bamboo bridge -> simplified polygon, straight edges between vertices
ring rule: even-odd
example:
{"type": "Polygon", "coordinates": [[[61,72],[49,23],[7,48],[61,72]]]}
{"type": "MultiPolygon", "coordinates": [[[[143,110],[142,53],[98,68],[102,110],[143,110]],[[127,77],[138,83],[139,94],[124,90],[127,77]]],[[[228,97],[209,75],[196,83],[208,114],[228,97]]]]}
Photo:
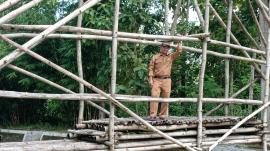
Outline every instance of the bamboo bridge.
{"type": "MultiPolygon", "coordinates": [[[[269,119],[267,117],[267,110],[270,104],[269,99],[270,49],[270,32],[267,36],[262,32],[258,33],[261,38],[261,44],[252,37],[233,9],[233,0],[227,0],[226,4],[228,7],[228,20],[226,25],[223,20],[208,0],[205,0],[204,11],[203,15],[198,4],[197,0],[194,0],[194,6],[199,18],[203,33],[183,36],[181,35],[174,36],[175,28],[173,26],[171,35],[155,35],[122,32],[118,31],[118,27],[120,0],[115,0],[114,20],[114,26],[112,31],[85,28],[81,27],[82,21],[82,13],[94,6],[105,1],[99,0],[89,0],[85,2],[80,0],[79,8],[57,22],[53,25],[26,25],[6,24],[20,14],[40,3],[43,0],[33,0],[12,11],[0,18],[0,29],[6,32],[22,30],[34,32],[33,33],[14,33],[0,34],[0,39],[9,44],[16,49],[4,57],[0,59],[0,70],[5,67],[24,74],[65,92],[61,94],[35,93],[0,90],[0,97],[6,98],[35,99],[78,100],[80,101],[79,121],[75,128],[68,130],[67,139],[63,140],[0,143],[0,151],[7,151],[16,150],[21,151],[28,150],[54,151],[59,150],[63,151],[74,150],[115,150],[119,151],[160,150],[165,150],[182,148],[190,151],[201,150],[205,149],[210,151],[220,144],[262,144],[263,151],[267,151],[267,139],[269,119]],[[184,51],[195,53],[201,53],[201,60],[199,80],[199,92],[197,98],[174,98],[162,99],[145,96],[133,96],[116,94],[116,66],[117,46],[118,42],[136,43],[156,46],[160,45],[162,40],[177,42],[182,41],[190,41],[202,43],[202,49],[185,46],[183,46],[184,51]],[[75,39],[77,43],[77,50],[79,55],[81,52],[81,39],[91,40],[95,39],[100,40],[112,41],[112,64],[111,91],[109,94],[99,89],[87,81],[83,79],[81,57],[82,56],[78,56],[78,66],[79,76],[76,75],[45,58],[30,49],[32,49],[47,38],[75,39]],[[197,104],[197,117],[169,117],[165,119],[154,121],[150,121],[146,118],[142,118],[126,107],[122,102],[143,102],[141,101],[178,102],[188,102],[197,104]],[[80,84],[80,93],[76,93],[54,82],[12,64],[17,59],[25,53],[71,78],[80,84]],[[205,98],[203,94],[205,70],[208,55],[210,55],[224,59],[226,63],[225,68],[225,98],[205,98]],[[229,97],[229,64],[230,60],[244,61],[248,63],[253,67],[251,71],[251,81],[229,97]],[[209,15],[211,11],[221,25],[226,31],[226,42],[211,39],[211,35],[209,32],[209,15]],[[228,109],[230,104],[244,104],[255,106],[256,110],[246,117],[239,117],[229,116],[228,109]],[[248,99],[235,98],[242,92],[253,86],[253,84],[260,80],[262,82],[261,87],[263,88],[261,100],[254,100],[252,96],[248,99]],[[251,41],[254,48],[242,46],[231,30],[232,16],[237,19],[240,29],[243,30],[247,38],[251,41]],[[108,119],[97,119],[83,120],[83,115],[84,103],[91,105],[108,115],[108,119]],[[130,115],[130,118],[124,118],[116,117],[115,112],[116,106],[130,115]],[[210,111],[203,115],[203,103],[213,103],[218,105],[210,111]],[[209,50],[209,45],[217,45],[226,48],[226,53],[222,53],[209,50]],[[221,107],[225,108],[225,115],[219,117],[210,115],[221,107]],[[110,102],[110,111],[107,110],[95,103],[105,101],[110,102]],[[63,26],[75,17],[78,17],[77,27],[69,26],[63,26]],[[31,39],[22,45],[13,41],[12,38],[28,38],[31,39]],[[244,56],[233,55],[228,52],[231,48],[236,51],[242,52],[244,56]],[[84,93],[82,86],[88,88],[95,92],[94,94],[84,93]],[[70,33],[68,34],[53,33],[58,31],[70,33]],[[256,115],[262,112],[262,117],[259,119],[256,115]],[[251,57],[250,53],[257,54],[257,57],[251,57]],[[258,79],[255,79],[255,73],[258,74],[258,79]],[[41,31],[38,33],[32,31],[41,31]]],[[[260,21],[265,23],[267,28],[265,29],[258,24],[256,24],[259,31],[269,31],[270,27],[270,19],[269,7],[264,4],[261,0],[256,0],[257,7],[261,14],[260,21]]],[[[12,6],[17,4],[20,0],[7,0],[0,5],[0,12],[12,6]]],[[[250,12],[254,17],[254,21],[258,23],[253,7],[249,0],[250,12]]],[[[165,0],[165,16],[168,16],[168,10],[169,0],[165,0]]],[[[168,31],[167,18],[165,20],[165,31],[168,31]]],[[[182,0],[178,0],[177,8],[178,10],[182,0]]],[[[173,43],[171,47],[177,47],[173,43]]]]}

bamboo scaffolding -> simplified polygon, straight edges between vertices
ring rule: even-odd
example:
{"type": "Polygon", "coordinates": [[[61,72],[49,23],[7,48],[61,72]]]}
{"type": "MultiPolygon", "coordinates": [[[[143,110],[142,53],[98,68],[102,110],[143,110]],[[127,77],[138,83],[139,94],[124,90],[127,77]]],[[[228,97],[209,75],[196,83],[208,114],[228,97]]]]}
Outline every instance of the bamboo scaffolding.
{"type": "MultiPolygon", "coordinates": [[[[66,38],[71,39],[69,38],[76,39],[89,39],[108,40],[108,41],[112,40],[112,37],[101,36],[91,35],[83,35],[77,36],[79,35],[61,34],[51,34],[47,37],[50,38],[66,38]]],[[[241,56],[229,55],[224,54],[208,50],[207,53],[207,54],[223,58],[225,58],[239,60],[250,62],[254,62],[262,64],[265,64],[265,61],[257,59],[242,57],[241,56]]],[[[125,38],[118,38],[118,41],[121,42],[139,43],[144,44],[156,45],[160,45],[162,43],[160,42],[153,41],[141,40],[125,38]]],[[[38,34],[31,34],[26,33],[22,34],[11,34],[13,35],[8,34],[4,34],[3,36],[7,36],[9,38],[14,38],[18,36],[27,37],[33,37],[38,34]]],[[[181,47],[186,51],[201,53],[202,50],[200,49],[184,46],[181,47]]],[[[171,47],[176,47],[176,45],[171,45],[171,47]]],[[[253,53],[254,51],[250,49],[253,53]]],[[[215,40],[214,43],[217,43],[215,40]]],[[[218,43],[222,43],[223,42],[218,42],[218,43]]],[[[213,42],[214,41],[210,40],[211,41],[213,42]]]]}
{"type": "Polygon", "coordinates": [[[33,0],[29,2],[30,3],[25,4],[17,9],[11,12],[0,18],[0,24],[2,24],[10,21],[16,17],[21,14],[25,11],[27,11],[27,10],[41,2],[43,1],[41,0],[33,0]]]}
{"type": "MultiPolygon", "coordinates": [[[[228,28],[227,27],[219,15],[210,3],[210,8],[211,10],[217,18],[219,22],[224,29],[228,28]]],[[[252,64],[257,72],[261,75],[263,79],[265,79],[265,75],[264,75],[257,65],[257,64],[254,63],[252,64]]],[[[241,46],[240,42],[238,41],[232,32],[231,31],[231,35],[230,33],[232,39],[236,44],[241,46]]],[[[249,55],[246,51],[242,51],[246,57],[251,58],[249,55]]]]}
{"type": "Polygon", "coordinates": [[[263,33],[262,30],[258,21],[253,7],[250,0],[248,0],[248,3],[251,14],[257,28],[262,42],[263,42],[264,46],[268,45],[267,44],[267,43],[264,36],[263,37],[263,33]]]}
{"type": "MultiPolygon", "coordinates": [[[[233,5],[233,0],[229,0],[228,17],[227,21],[226,38],[226,43],[230,43],[231,26],[232,22],[233,5]]],[[[230,70],[230,62],[227,58],[225,61],[225,98],[228,98],[229,96],[229,92],[230,76],[229,78],[230,70]]],[[[226,104],[224,110],[226,117],[229,113],[229,106],[227,105],[226,104]]],[[[226,47],[226,54],[230,54],[230,47],[226,47]]]]}
{"type": "MultiPolygon", "coordinates": [[[[264,110],[268,107],[269,107],[270,103],[270,102],[267,102],[258,109],[256,110],[246,117],[239,122],[228,131],[220,138],[212,145],[209,147],[209,151],[213,150],[217,145],[230,135],[230,134],[247,121],[253,117],[257,114],[264,110]]],[[[268,95],[268,91],[264,93],[266,94],[267,95],[268,95]]],[[[267,140],[263,138],[263,141],[267,140]]],[[[266,85],[267,88],[269,84],[268,82],[268,85],[266,85]]]]}
{"type": "MultiPolygon", "coordinates": [[[[249,87],[249,99],[253,99],[254,91],[254,87],[255,83],[252,83],[249,87]]],[[[255,76],[254,67],[252,66],[250,66],[250,72],[251,70],[250,79],[251,82],[255,80],[258,80],[254,78],[256,77],[255,76]]],[[[252,112],[252,106],[250,106],[248,107],[249,111],[248,113],[252,112]]],[[[254,52],[252,58],[256,58],[256,54],[254,52]]]]}
{"type": "Polygon", "coordinates": [[[178,19],[180,14],[178,13],[180,13],[180,9],[182,1],[183,0],[178,0],[176,5],[175,12],[174,10],[173,22],[171,26],[171,34],[169,35],[173,35],[171,36],[175,35],[175,33],[177,22],[178,19]]]}
{"type": "MultiPolygon", "coordinates": [[[[38,35],[27,42],[23,45],[21,45],[25,48],[32,48],[37,45],[41,42],[50,34],[66,23],[74,18],[96,4],[102,0],[92,0],[84,3],[84,5],[78,9],[77,9],[70,14],[59,21],[55,24],[51,26],[42,32],[38,35]]],[[[4,57],[0,60],[0,70],[8,64],[20,57],[20,56],[24,54],[25,53],[18,49],[16,49],[9,54],[4,57]]]]}
{"type": "MultiPolygon", "coordinates": [[[[120,0],[116,0],[115,2],[114,15],[114,24],[112,34],[112,57],[111,55],[112,61],[112,66],[111,83],[111,96],[115,99],[116,88],[117,70],[117,57],[118,39],[118,30],[119,18],[120,0]]],[[[110,107],[109,126],[109,134],[110,150],[113,151],[115,150],[115,146],[114,127],[114,121],[115,107],[113,103],[114,102],[110,102],[110,107]]]]}
{"type": "MultiPolygon", "coordinates": [[[[248,88],[249,88],[257,81],[259,80],[257,79],[255,79],[243,87],[233,94],[232,95],[230,98],[234,98],[237,97],[237,96],[248,88]]],[[[224,106],[224,104],[220,104],[214,108],[206,113],[205,116],[207,116],[211,115],[211,114],[219,109],[224,106]]]]}
{"type": "Polygon", "coordinates": [[[24,51],[26,53],[35,58],[52,67],[58,71],[65,74],[65,75],[70,77],[78,82],[83,83],[84,85],[92,90],[97,93],[105,97],[111,101],[117,106],[122,109],[130,115],[140,121],[150,129],[157,133],[161,135],[165,138],[175,143],[181,147],[183,147],[188,150],[191,151],[195,151],[195,149],[191,148],[192,147],[186,145],[167,135],[162,132],[154,127],[130,110],[125,106],[121,103],[112,97],[101,90],[97,88],[91,84],[75,75],[74,74],[55,64],[39,55],[27,48],[25,48],[22,46],[5,37],[1,36],[1,38],[13,46],[19,49],[24,51]]]}
{"type": "MultiPolygon", "coordinates": [[[[60,85],[53,82],[42,77],[25,70],[16,66],[10,64],[8,65],[7,66],[7,67],[13,70],[21,73],[31,77],[45,83],[58,89],[63,91],[64,92],[72,94],[76,94],[76,93],[60,85]]],[[[101,111],[107,114],[107,115],[111,114],[107,110],[101,107],[95,103],[89,100],[86,100],[87,103],[101,111]]]]}
{"type": "Polygon", "coordinates": [[[264,3],[260,0],[255,0],[258,6],[261,11],[259,11],[263,14],[262,15],[268,24],[269,26],[270,24],[270,18],[266,11],[265,11],[264,7],[264,3]]]}
{"type": "MultiPolygon", "coordinates": [[[[242,30],[247,36],[253,44],[257,49],[260,49],[260,46],[256,40],[254,39],[246,28],[244,24],[243,24],[241,20],[235,12],[233,10],[232,14],[233,12],[233,15],[235,18],[237,22],[240,26],[240,27],[242,30]]],[[[228,0],[224,0],[224,1],[226,4],[228,0]]]]}
{"type": "MultiPolygon", "coordinates": [[[[68,100],[79,100],[81,99],[94,101],[98,102],[102,102],[108,100],[104,97],[98,96],[97,95],[85,94],[78,94],[80,93],[74,94],[58,94],[38,93],[21,92],[15,91],[6,91],[0,90],[0,97],[9,98],[14,98],[35,99],[47,99],[68,100]]],[[[122,102],[147,102],[151,101],[164,102],[170,102],[168,103],[175,102],[183,102],[196,103],[198,99],[194,98],[172,98],[166,99],[160,98],[160,99],[148,97],[144,97],[138,98],[116,95],[116,99],[122,102]]],[[[263,104],[262,101],[256,100],[241,99],[229,98],[228,99],[222,98],[204,98],[202,99],[204,103],[214,103],[235,104],[242,104],[259,105],[263,104]]]]}
{"type": "MultiPolygon", "coordinates": [[[[208,38],[206,38],[205,40],[204,38],[202,49],[202,59],[200,71],[199,76],[199,89],[197,107],[198,121],[197,136],[197,147],[200,148],[202,147],[203,129],[202,126],[202,116],[203,108],[202,110],[203,104],[203,102],[202,97],[203,99],[204,79],[206,66],[207,58],[207,44],[208,38]]],[[[204,33],[208,33],[209,31],[209,0],[206,0],[205,3],[205,16],[204,33]]]]}
{"type": "Polygon", "coordinates": [[[21,1],[22,0],[7,0],[1,4],[0,7],[0,12],[1,12],[11,7],[21,1]]]}
{"type": "MultiPolygon", "coordinates": [[[[81,48],[82,50],[81,41],[79,38],[78,40],[76,40],[77,59],[77,63],[78,73],[79,77],[83,79],[83,74],[82,59],[82,55],[81,48]]],[[[82,100],[80,100],[79,108],[78,123],[81,123],[83,121],[84,117],[84,101],[82,100]]],[[[77,26],[78,27],[80,28],[82,26],[83,14],[79,14],[81,15],[78,15],[77,26]]],[[[80,93],[84,93],[84,88],[83,84],[79,83],[79,91],[80,93]]],[[[79,6],[80,8],[83,4],[83,0],[79,0],[79,6]]],[[[81,35],[81,33],[79,32],[76,34],[81,35]]]]}

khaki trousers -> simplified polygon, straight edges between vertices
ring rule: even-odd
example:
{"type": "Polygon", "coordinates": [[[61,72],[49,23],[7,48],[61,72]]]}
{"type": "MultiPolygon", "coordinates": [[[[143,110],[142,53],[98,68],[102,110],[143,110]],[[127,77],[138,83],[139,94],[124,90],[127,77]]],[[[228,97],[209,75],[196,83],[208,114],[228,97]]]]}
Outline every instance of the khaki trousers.
{"type": "MultiPolygon", "coordinates": [[[[171,89],[171,80],[170,78],[166,79],[162,79],[154,78],[153,81],[153,85],[151,91],[151,96],[154,97],[160,97],[160,92],[162,97],[163,98],[168,98],[170,97],[171,89]]],[[[169,108],[169,103],[163,102],[161,104],[159,116],[164,117],[168,116],[168,111],[169,113],[168,106],[169,108]]],[[[150,116],[152,117],[156,117],[157,115],[158,108],[159,102],[150,102],[150,116]]]]}

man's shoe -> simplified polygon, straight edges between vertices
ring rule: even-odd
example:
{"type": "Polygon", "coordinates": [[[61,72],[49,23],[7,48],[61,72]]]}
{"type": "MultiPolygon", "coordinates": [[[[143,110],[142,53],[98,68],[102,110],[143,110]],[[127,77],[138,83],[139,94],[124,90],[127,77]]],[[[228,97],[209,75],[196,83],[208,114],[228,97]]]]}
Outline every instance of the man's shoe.
{"type": "Polygon", "coordinates": [[[150,116],[148,118],[149,121],[156,121],[158,119],[156,117],[150,116]]]}
{"type": "Polygon", "coordinates": [[[164,120],[165,120],[167,116],[159,116],[159,119],[164,120]]]}

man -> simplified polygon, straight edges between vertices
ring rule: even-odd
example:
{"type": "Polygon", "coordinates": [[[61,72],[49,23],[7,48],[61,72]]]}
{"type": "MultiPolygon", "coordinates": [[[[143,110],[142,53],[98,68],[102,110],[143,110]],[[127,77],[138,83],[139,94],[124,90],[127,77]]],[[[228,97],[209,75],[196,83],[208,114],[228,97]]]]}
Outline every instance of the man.
{"type": "MultiPolygon", "coordinates": [[[[170,48],[171,48],[169,44],[165,43],[161,43],[163,44],[160,47],[160,53],[157,54],[153,56],[150,62],[149,67],[149,83],[151,87],[151,96],[154,97],[160,97],[160,93],[163,98],[168,98],[170,97],[171,89],[171,72],[172,62],[179,56],[182,51],[182,46],[181,42],[179,46],[179,43],[176,48],[176,52],[169,54],[168,52],[170,48]]],[[[150,102],[150,120],[155,120],[157,116],[158,106],[159,102],[150,102]]],[[[160,119],[163,119],[168,116],[169,109],[168,111],[169,104],[165,102],[162,102],[161,105],[159,116],[160,119]]]]}

